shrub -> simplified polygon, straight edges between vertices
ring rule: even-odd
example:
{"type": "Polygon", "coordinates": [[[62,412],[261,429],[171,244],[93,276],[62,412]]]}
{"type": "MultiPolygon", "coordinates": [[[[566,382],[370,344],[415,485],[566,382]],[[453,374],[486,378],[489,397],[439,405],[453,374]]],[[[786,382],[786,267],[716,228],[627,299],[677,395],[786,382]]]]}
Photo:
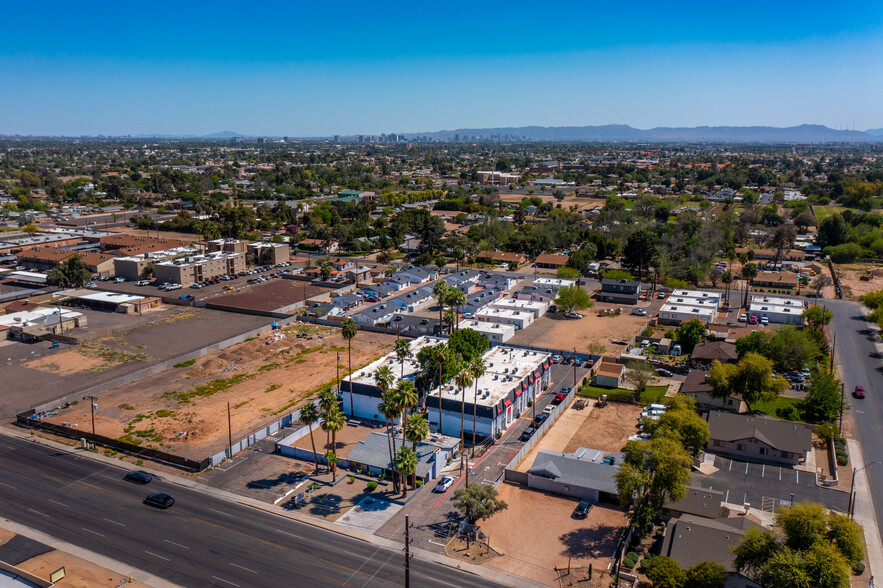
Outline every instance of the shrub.
{"type": "Polygon", "coordinates": [[[418,488],[422,487],[423,483],[423,480],[421,479],[417,479],[416,483],[416,487],[418,488]]]}
{"type": "Polygon", "coordinates": [[[352,476],[348,476],[348,482],[349,484],[353,484],[355,481],[355,477],[351,475],[352,476]]]}
{"type": "Polygon", "coordinates": [[[838,452],[836,455],[836,461],[838,466],[844,466],[848,465],[848,454],[838,452]]]}
{"type": "Polygon", "coordinates": [[[863,574],[865,570],[865,566],[863,562],[856,562],[852,567],[853,572],[855,575],[859,575],[863,574]]]}
{"type": "Polygon", "coordinates": [[[368,492],[372,492],[377,489],[379,483],[375,481],[371,481],[366,484],[366,488],[368,492]]]}
{"type": "Polygon", "coordinates": [[[636,562],[640,559],[637,553],[633,551],[631,551],[626,554],[626,558],[636,562]]]}
{"type": "Polygon", "coordinates": [[[637,563],[627,557],[622,561],[622,566],[630,570],[634,568],[636,564],[637,563]]]}

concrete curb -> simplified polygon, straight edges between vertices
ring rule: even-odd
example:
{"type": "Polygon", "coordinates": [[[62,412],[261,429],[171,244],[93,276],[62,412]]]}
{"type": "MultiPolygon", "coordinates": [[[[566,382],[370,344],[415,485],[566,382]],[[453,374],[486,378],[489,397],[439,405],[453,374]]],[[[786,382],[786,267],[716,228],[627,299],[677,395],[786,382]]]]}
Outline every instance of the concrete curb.
{"type": "MultiPolygon", "coordinates": [[[[855,477],[856,503],[854,507],[854,519],[863,527],[868,554],[867,554],[869,574],[874,577],[875,572],[883,573],[883,543],[877,523],[877,518],[865,471],[859,471],[855,477]]],[[[847,445],[853,463],[866,463],[864,455],[859,442],[848,438],[847,445]]]]}
{"type": "MultiPolygon", "coordinates": [[[[203,483],[173,475],[157,474],[162,480],[230,502],[256,509],[354,539],[359,540],[396,551],[403,551],[404,544],[356,529],[339,525],[295,512],[285,511],[261,501],[209,486],[203,483]]],[[[460,570],[488,580],[510,586],[531,588],[543,585],[474,564],[457,560],[419,548],[412,548],[412,554],[420,559],[460,570]]],[[[80,450],[64,444],[6,427],[0,427],[0,433],[85,457],[125,470],[132,469],[118,459],[95,453],[80,450]]],[[[119,571],[111,566],[104,566],[114,571],[119,571]]],[[[147,472],[151,471],[144,467],[139,467],[147,472]]],[[[117,566],[124,565],[118,562],[117,566]]]]}
{"type": "Polygon", "coordinates": [[[169,582],[152,574],[119,561],[64,541],[40,531],[14,522],[4,518],[0,523],[1,527],[54,548],[59,551],[64,552],[124,576],[130,576],[139,582],[157,588],[178,588],[179,585],[169,582]]]}

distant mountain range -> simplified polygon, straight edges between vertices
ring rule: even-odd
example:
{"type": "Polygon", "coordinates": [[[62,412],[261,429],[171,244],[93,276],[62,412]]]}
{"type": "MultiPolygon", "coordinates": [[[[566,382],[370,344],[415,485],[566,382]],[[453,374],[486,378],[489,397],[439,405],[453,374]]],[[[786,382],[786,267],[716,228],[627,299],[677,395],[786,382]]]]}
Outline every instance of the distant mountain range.
{"type": "Polygon", "coordinates": [[[536,140],[563,141],[640,142],[709,142],[762,143],[776,142],[795,143],[815,142],[828,143],[846,142],[855,143],[883,142],[883,129],[876,129],[864,132],[832,129],[826,126],[806,124],[792,127],[749,126],[745,127],[728,126],[672,127],[660,127],[644,130],[625,125],[546,127],[535,126],[488,128],[469,128],[416,134],[438,139],[454,139],[456,135],[472,138],[479,136],[486,138],[497,136],[513,136],[536,140]]]}

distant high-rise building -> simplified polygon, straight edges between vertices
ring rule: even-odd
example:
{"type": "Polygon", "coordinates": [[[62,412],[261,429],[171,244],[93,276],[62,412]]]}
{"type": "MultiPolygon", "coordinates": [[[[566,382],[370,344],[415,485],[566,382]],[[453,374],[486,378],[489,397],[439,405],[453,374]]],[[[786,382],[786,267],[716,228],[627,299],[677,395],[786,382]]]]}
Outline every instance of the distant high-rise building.
{"type": "Polygon", "coordinates": [[[289,139],[287,136],[284,136],[283,138],[283,142],[287,143],[289,139]]]}
{"type": "Polygon", "coordinates": [[[459,134],[455,134],[454,139],[455,142],[459,142],[460,140],[460,136],[459,134]]]}
{"type": "Polygon", "coordinates": [[[257,139],[257,143],[260,144],[266,143],[265,142],[265,138],[263,137],[258,137],[257,139]]]}
{"type": "Polygon", "coordinates": [[[364,137],[363,135],[359,135],[358,137],[358,141],[359,143],[363,143],[364,141],[364,137]]]}
{"type": "Polygon", "coordinates": [[[334,136],[334,141],[339,143],[340,141],[340,136],[341,135],[337,134],[335,135],[334,136]]]}

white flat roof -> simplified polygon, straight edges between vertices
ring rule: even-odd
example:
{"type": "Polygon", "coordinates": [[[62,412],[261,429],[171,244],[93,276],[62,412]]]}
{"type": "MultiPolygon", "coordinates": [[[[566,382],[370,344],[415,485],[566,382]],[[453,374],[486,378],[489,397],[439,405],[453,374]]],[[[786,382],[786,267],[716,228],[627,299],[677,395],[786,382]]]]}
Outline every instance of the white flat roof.
{"type": "Polygon", "coordinates": [[[667,302],[659,309],[659,314],[661,318],[670,318],[663,316],[665,313],[686,317],[686,316],[705,317],[709,320],[713,319],[716,312],[716,305],[698,305],[687,302],[683,303],[676,302],[674,303],[667,302]]]}
{"type": "Polygon", "coordinates": [[[701,300],[713,300],[720,301],[721,297],[721,294],[717,292],[709,292],[697,290],[673,290],[670,296],[673,298],[687,298],[701,300]]]}
{"type": "Polygon", "coordinates": [[[201,254],[193,254],[184,259],[167,260],[157,263],[158,266],[179,266],[198,265],[213,260],[238,257],[243,257],[245,253],[241,253],[222,251],[201,254]],[[189,258],[189,261],[184,260],[189,258]]]}
{"type": "Polygon", "coordinates": [[[481,333],[489,333],[500,334],[509,331],[514,333],[516,329],[514,325],[476,320],[464,320],[458,325],[458,329],[471,329],[481,333]]]}
{"type": "Polygon", "coordinates": [[[70,319],[77,317],[82,316],[82,313],[63,308],[55,307],[47,307],[31,310],[33,311],[23,311],[5,315],[0,315],[0,326],[29,326],[35,324],[40,324],[46,322],[47,317],[51,317],[60,313],[63,318],[70,319]]]}
{"type": "Polygon", "coordinates": [[[521,320],[532,320],[534,317],[533,313],[527,310],[515,310],[495,308],[483,308],[475,313],[475,317],[497,317],[521,320]]]}
{"type": "Polygon", "coordinates": [[[102,291],[100,292],[94,292],[87,294],[75,296],[79,299],[120,304],[135,302],[142,300],[146,297],[143,296],[102,291]]]}
{"type": "MultiPolygon", "coordinates": [[[[541,371],[541,365],[552,357],[547,353],[504,346],[497,346],[485,353],[482,358],[486,370],[484,375],[478,380],[479,395],[477,404],[483,406],[495,406],[515,388],[521,384],[522,380],[537,371],[541,371]]],[[[442,386],[442,397],[452,400],[460,400],[460,391],[454,383],[450,382],[442,386]]],[[[465,394],[467,403],[472,403],[475,386],[474,381],[465,394]]],[[[438,387],[428,395],[438,397],[438,387]]]]}
{"type": "Polygon", "coordinates": [[[751,304],[757,303],[767,305],[782,306],[795,307],[799,308],[801,312],[805,308],[803,301],[798,299],[768,296],[754,295],[751,298],[751,304]]]}
{"type": "Polygon", "coordinates": [[[189,247],[180,247],[167,250],[148,252],[132,256],[118,257],[114,261],[133,261],[156,260],[162,260],[174,257],[188,255],[196,255],[199,250],[189,247]]]}
{"type": "Polygon", "coordinates": [[[540,311],[547,309],[547,304],[538,301],[520,300],[509,298],[503,298],[493,302],[491,305],[498,308],[503,307],[508,307],[509,309],[516,310],[540,311]]]}
{"type": "Polygon", "coordinates": [[[789,305],[785,305],[762,302],[751,302],[749,306],[749,311],[751,314],[763,316],[765,314],[772,314],[770,313],[783,314],[797,316],[801,316],[804,310],[802,306],[793,304],[789,305]]]}
{"type": "Polygon", "coordinates": [[[26,282],[41,283],[46,283],[46,274],[44,273],[27,271],[13,271],[7,276],[10,278],[26,282]]]}
{"type": "MultiPolygon", "coordinates": [[[[402,364],[394,352],[392,352],[343,378],[343,380],[366,385],[375,385],[374,375],[377,369],[385,365],[391,368],[394,378],[391,387],[396,387],[401,379],[402,373],[402,364]]],[[[417,354],[425,347],[435,346],[447,340],[439,337],[422,336],[412,341],[410,347],[411,357],[404,360],[404,375],[405,379],[421,371],[420,366],[416,359],[417,354]]]]}
{"type": "Polygon", "coordinates": [[[562,287],[566,287],[574,285],[576,283],[575,280],[557,278],[545,277],[536,277],[533,282],[534,285],[544,285],[562,287]]]}

